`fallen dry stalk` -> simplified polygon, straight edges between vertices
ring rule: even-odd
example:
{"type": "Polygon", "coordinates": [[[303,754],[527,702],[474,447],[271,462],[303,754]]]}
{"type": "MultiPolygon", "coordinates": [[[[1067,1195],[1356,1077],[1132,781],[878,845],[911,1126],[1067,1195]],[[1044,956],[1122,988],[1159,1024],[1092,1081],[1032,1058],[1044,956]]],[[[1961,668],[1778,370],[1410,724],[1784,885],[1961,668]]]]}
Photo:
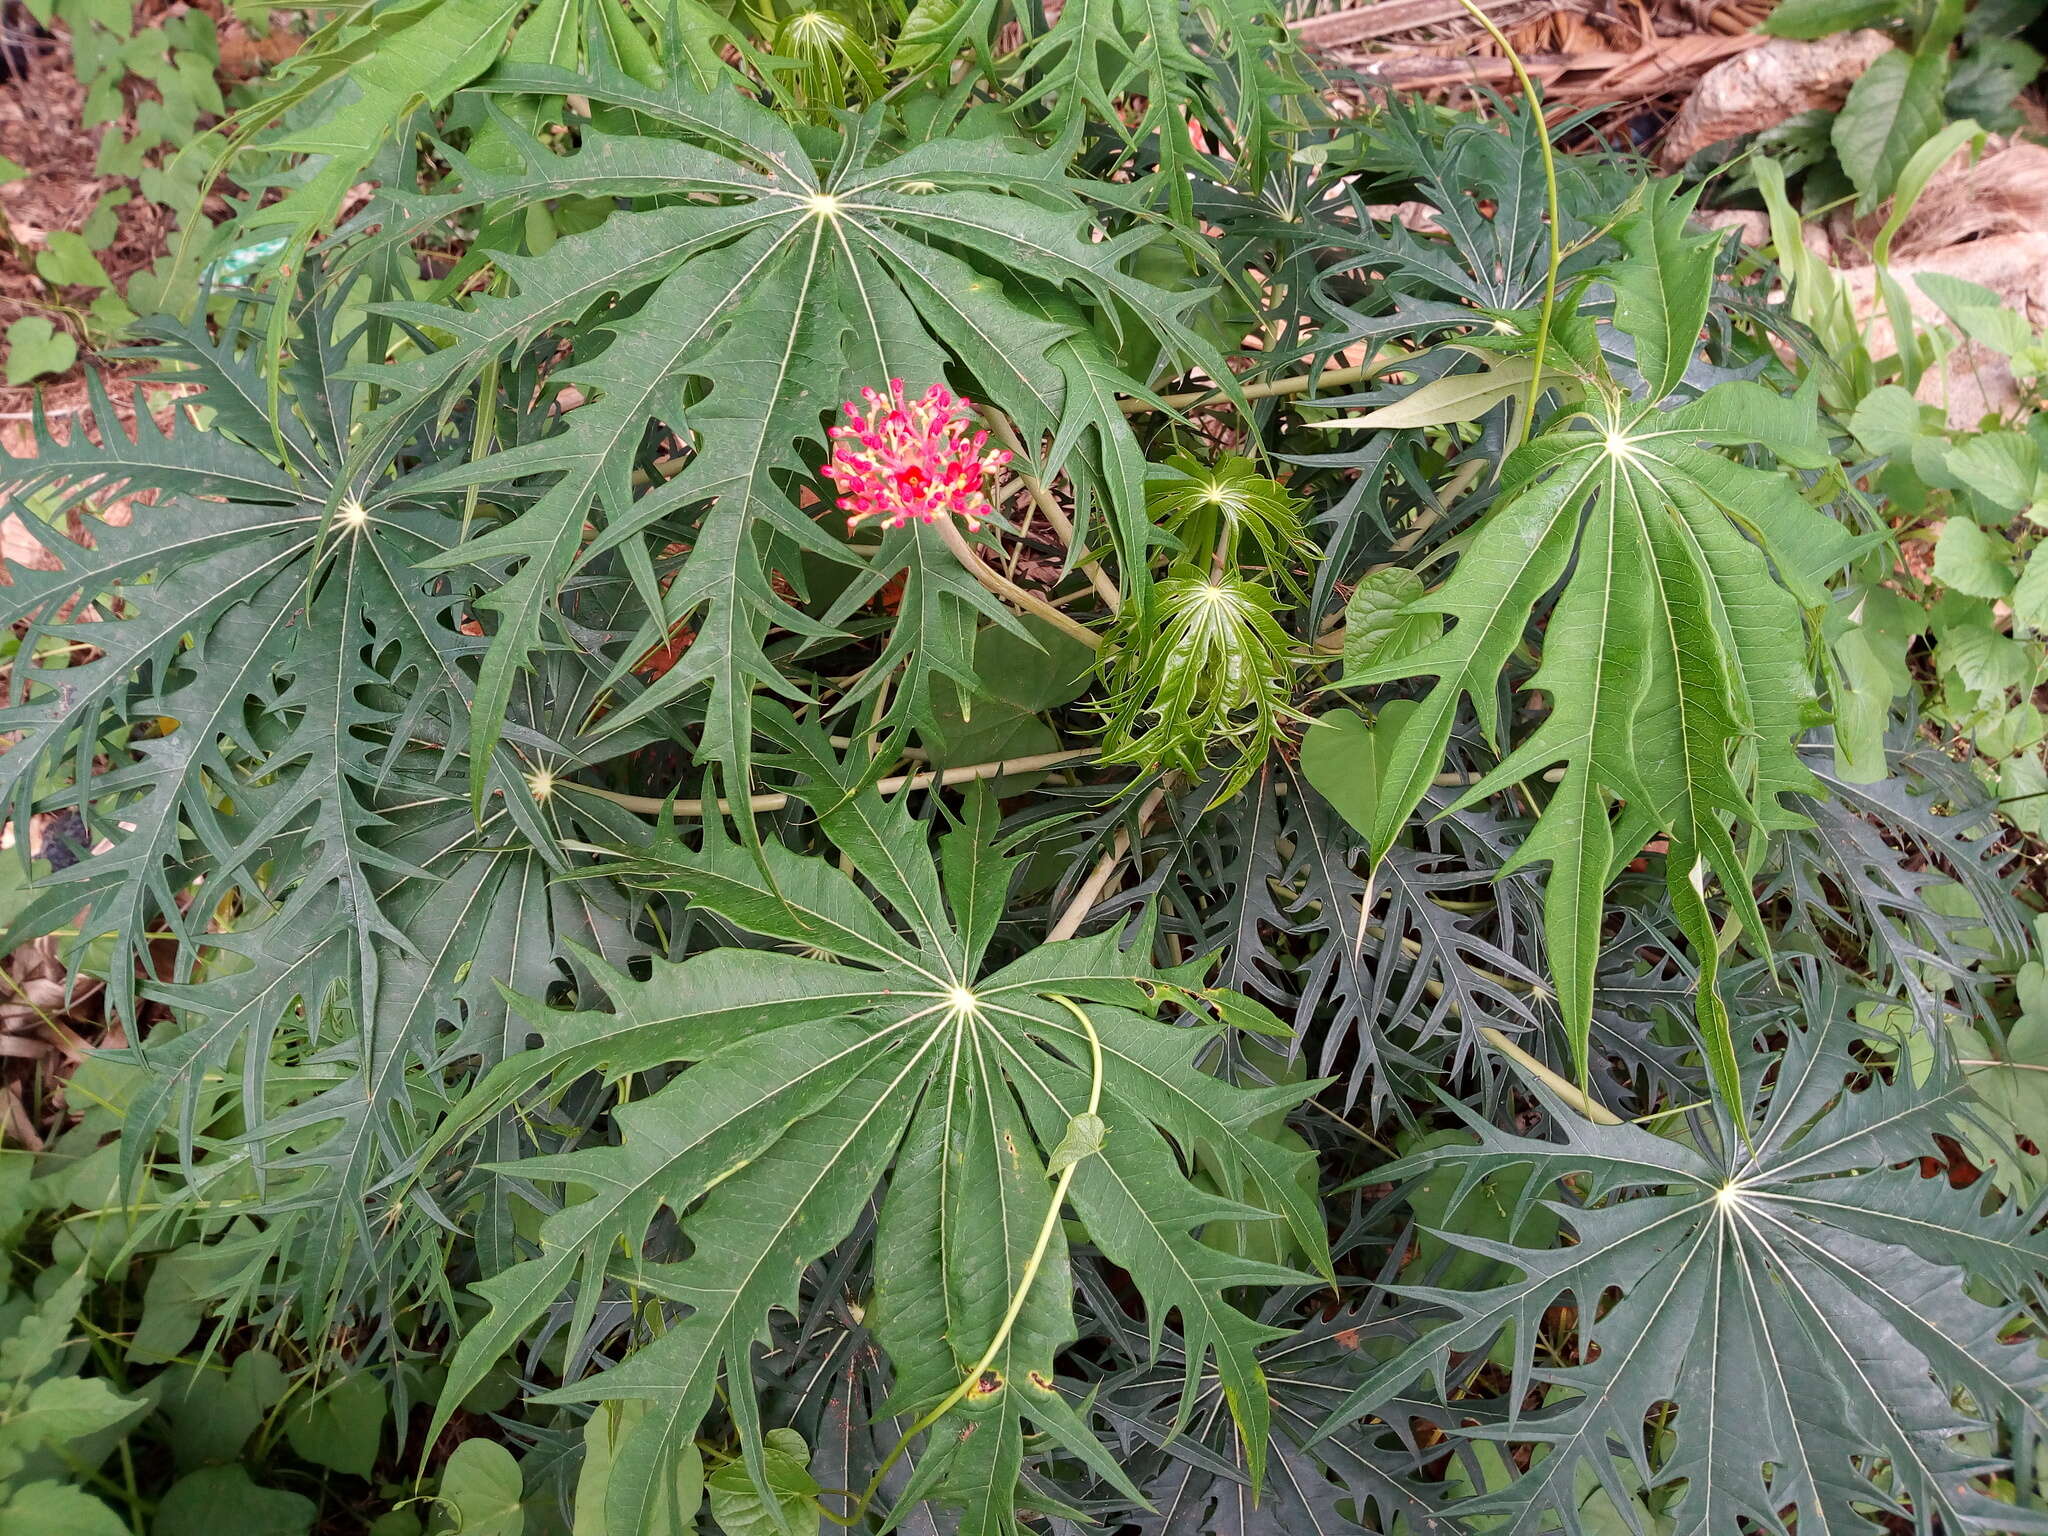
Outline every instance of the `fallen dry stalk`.
{"type": "MultiPolygon", "coordinates": [[[[874,790],[883,795],[955,785],[1034,772],[1092,759],[1098,754],[1095,748],[1079,748],[885,778],[875,783],[874,790]]],[[[699,799],[671,799],[623,793],[569,781],[558,781],[549,792],[571,791],[592,796],[643,814],[671,814],[681,817],[703,817],[712,803],[699,799]]],[[[748,797],[746,804],[752,812],[768,812],[785,808],[793,797],[787,792],[761,792],[748,797]]],[[[717,814],[730,814],[734,803],[722,797],[715,802],[717,814]]]]}

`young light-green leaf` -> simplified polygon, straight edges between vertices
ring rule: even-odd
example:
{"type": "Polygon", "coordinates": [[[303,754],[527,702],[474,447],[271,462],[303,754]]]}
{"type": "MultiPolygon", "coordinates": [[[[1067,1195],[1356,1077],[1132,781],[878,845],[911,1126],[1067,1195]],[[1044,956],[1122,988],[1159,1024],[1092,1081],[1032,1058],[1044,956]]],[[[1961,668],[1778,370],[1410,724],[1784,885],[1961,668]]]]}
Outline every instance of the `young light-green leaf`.
{"type": "Polygon", "coordinates": [[[1713,284],[1713,253],[1722,239],[1717,232],[1691,229],[1690,222],[1700,189],[1682,193],[1676,180],[1656,180],[1645,185],[1642,207],[1621,222],[1614,232],[1625,254],[1609,266],[1606,275],[1615,292],[1615,326],[1635,341],[1637,365],[1651,402],[1663,400],[1681,380],[1698,347],[1713,284]]]}

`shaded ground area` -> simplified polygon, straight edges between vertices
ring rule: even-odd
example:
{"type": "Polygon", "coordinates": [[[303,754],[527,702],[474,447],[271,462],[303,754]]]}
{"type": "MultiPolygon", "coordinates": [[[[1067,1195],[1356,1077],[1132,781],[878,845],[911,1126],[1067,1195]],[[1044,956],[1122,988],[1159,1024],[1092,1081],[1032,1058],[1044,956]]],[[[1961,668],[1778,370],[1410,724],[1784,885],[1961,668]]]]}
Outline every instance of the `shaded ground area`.
{"type": "MultiPolygon", "coordinates": [[[[162,100],[159,87],[135,72],[102,90],[113,94],[114,122],[94,122],[86,88],[75,75],[69,39],[62,26],[39,27],[19,3],[0,4],[0,154],[27,173],[0,184],[0,333],[25,316],[41,316],[85,349],[110,326],[88,315],[96,288],[65,284],[37,271],[37,261],[51,250],[52,237],[85,236],[116,295],[127,292],[131,279],[155,266],[179,237],[175,215],[148,197],[136,176],[107,173],[102,152],[103,136],[135,137],[138,117],[162,100]]],[[[221,57],[215,83],[224,95],[291,51],[297,40],[288,29],[274,28],[259,38],[217,0],[145,0],[133,14],[139,39],[166,21],[202,16],[221,57]]],[[[0,446],[19,453],[29,441],[24,428],[39,388],[53,416],[76,411],[84,399],[78,364],[59,375],[29,384],[0,384],[0,446]]],[[[179,146],[170,145],[147,156],[160,165],[179,146]]],[[[209,199],[206,212],[217,216],[226,206],[218,197],[209,199]]]]}

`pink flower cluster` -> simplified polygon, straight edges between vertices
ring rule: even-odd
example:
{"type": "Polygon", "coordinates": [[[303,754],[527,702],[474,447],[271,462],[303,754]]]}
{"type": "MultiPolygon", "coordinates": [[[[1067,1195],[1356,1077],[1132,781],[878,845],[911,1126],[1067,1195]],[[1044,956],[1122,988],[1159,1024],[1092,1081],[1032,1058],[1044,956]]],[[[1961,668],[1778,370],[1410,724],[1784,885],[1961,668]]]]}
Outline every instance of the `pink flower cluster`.
{"type": "Polygon", "coordinates": [[[960,517],[971,532],[990,509],[984,490],[987,476],[1002,469],[1012,457],[1008,450],[985,450],[987,431],[967,432],[973,408],[935,383],[917,401],[906,400],[902,379],[892,379],[887,399],[872,387],[861,391],[866,414],[852,400],[843,404],[848,424],[829,429],[836,446],[823,470],[841,492],[837,506],[848,514],[849,529],[870,518],[879,518],[885,528],[897,528],[914,519],[931,525],[949,514],[960,517]]]}

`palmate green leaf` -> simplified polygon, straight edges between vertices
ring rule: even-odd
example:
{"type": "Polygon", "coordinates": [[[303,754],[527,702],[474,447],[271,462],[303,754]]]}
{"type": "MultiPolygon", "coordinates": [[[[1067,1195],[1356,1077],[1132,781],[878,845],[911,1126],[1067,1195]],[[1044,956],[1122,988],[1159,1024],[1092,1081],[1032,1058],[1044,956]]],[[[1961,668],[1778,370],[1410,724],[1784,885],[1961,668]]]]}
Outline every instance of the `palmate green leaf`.
{"type": "Polygon", "coordinates": [[[1230,565],[1265,570],[1279,585],[1292,581],[1294,564],[1313,557],[1315,547],[1303,531],[1303,503],[1278,481],[1260,472],[1260,465],[1240,454],[1222,454],[1209,463],[1184,450],[1148,470],[1148,504],[1151,520],[1178,540],[1181,562],[1200,568],[1221,548],[1230,565]]]}
{"type": "Polygon", "coordinates": [[[389,11],[373,25],[381,35],[371,47],[354,46],[313,56],[313,78],[273,100],[272,109],[337,76],[346,75],[347,103],[262,146],[267,151],[319,157],[315,173],[286,197],[246,214],[242,227],[253,230],[285,226],[295,248],[331,222],[345,195],[396,127],[405,122],[420,103],[439,103],[490,65],[523,7],[517,0],[438,0],[434,5],[389,11]]]}
{"type": "Polygon", "coordinates": [[[480,829],[467,804],[465,762],[451,734],[471,699],[465,586],[422,569],[459,543],[460,519],[433,502],[394,494],[367,509],[339,477],[352,393],[325,369],[354,339],[326,305],[310,311],[275,434],[262,408],[267,383],[252,362],[260,317],[231,312],[215,334],[167,321],[149,355],[189,368],[217,427],[162,433],[143,412],[131,442],[97,383],[91,395],[103,445],[79,431],[3,468],[9,496],[47,498],[84,520],[90,544],[60,534],[23,502],[24,520],[58,568],[12,570],[3,608],[25,635],[0,727],[15,734],[0,771],[13,815],[76,809],[98,853],[40,879],[20,931],[76,925],[83,945],[106,939],[108,1000],[122,1021],[137,1020],[138,976],[177,1014],[129,1053],[147,1072],[128,1113],[120,1154],[127,1179],[138,1177],[160,1127],[175,1123],[179,1158],[191,1176],[204,1083],[234,1072],[242,1132],[266,1149],[289,1139],[290,1155],[257,1155],[285,1248],[304,1260],[299,1295],[317,1315],[371,1244],[367,1196],[418,1140],[415,1097],[438,1101],[447,1061],[473,1056],[489,1066],[514,1048],[492,977],[543,990],[554,975],[557,935],[597,948],[617,942],[602,906],[550,892],[561,841],[617,832],[534,801],[526,776],[540,766],[533,699],[516,700],[488,774],[495,793],[480,829]],[[282,1058],[317,1058],[327,1086],[286,1110],[272,1078],[282,1058]],[[150,490],[119,524],[91,515],[93,501],[150,490]],[[260,451],[282,440],[283,462],[260,451]]]}
{"type": "Polygon", "coordinates": [[[1230,166],[1192,148],[1190,124],[1227,149],[1255,186],[1261,183],[1278,117],[1273,102],[1303,90],[1281,11],[1268,0],[1223,0],[1199,6],[1184,0],[1072,0],[1042,35],[1028,41],[1016,61],[1014,83],[1026,117],[1043,117],[1041,131],[1055,137],[1109,124],[1131,150],[1150,149],[1175,208],[1188,212],[1191,174],[1229,183],[1230,166]],[[1129,111],[1134,98],[1144,104],[1133,122],[1129,111]]]}
{"type": "MultiPolygon", "coordinates": [[[[73,764],[72,785],[45,794],[40,805],[75,804],[112,849],[59,874],[26,919],[31,925],[89,901],[86,935],[112,934],[125,957],[145,954],[147,927],[164,926],[189,948],[196,935],[174,897],[200,856],[226,895],[283,846],[296,847],[287,915],[333,893],[333,918],[355,928],[364,951],[386,928],[364,883],[368,870],[386,861],[367,841],[378,820],[350,787],[374,776],[360,729],[389,718],[342,677],[376,625],[410,663],[441,674],[435,630],[453,631],[445,600],[428,597],[411,566],[453,542],[453,525],[397,510],[353,528],[320,552],[323,485],[301,500],[277,465],[264,474],[228,439],[215,437],[204,453],[225,471],[187,469],[187,447],[144,435],[132,448],[113,426],[116,451],[98,455],[79,433],[71,446],[8,467],[17,494],[54,484],[70,498],[119,485],[235,494],[227,503],[178,494],[137,512],[126,528],[95,521],[91,550],[33,523],[57,571],[16,571],[5,611],[29,626],[23,653],[89,641],[102,655],[86,665],[17,665],[2,728],[23,733],[0,762],[0,778],[22,814],[41,767],[73,764]],[[174,720],[178,728],[137,739],[106,774],[88,766],[107,739],[150,717],[174,720]]],[[[113,963],[108,977],[123,1015],[132,1018],[133,965],[113,963]]]]}
{"type": "Polygon", "coordinates": [[[1758,1531],[2007,1533],[2048,1529],[2048,1517],[1994,1500],[1987,1484],[2005,1470],[1984,1427],[2006,1423],[2026,1446],[2048,1426],[2048,1368],[2031,1339],[2010,1337],[2048,1281],[2048,1252],[2031,1211],[2009,1205],[1987,1212],[1982,1192],[1919,1176],[1918,1160],[1971,1097],[1959,1073],[1914,1083],[1866,1081],[1839,998],[1822,993],[1779,1053],[1745,1053],[1744,1130],[1690,1144],[1629,1125],[1595,1126],[1548,1099],[1559,1142],[1521,1138],[1468,1116],[1479,1145],[1441,1147],[1374,1172],[1375,1179],[1457,1174],[1461,1198],[1494,1173],[1529,1174],[1531,1188],[1579,1175],[1586,1203],[1556,1207],[1576,1236],[1572,1245],[1543,1249],[1459,1235],[1455,1207],[1447,1236],[1459,1246],[1517,1269],[1521,1277],[1477,1293],[1401,1288],[1447,1317],[1364,1379],[1323,1433],[1377,1411],[1419,1378],[1458,1416],[1461,1438],[1534,1446],[1526,1472],[1452,1510],[1504,1533],[1581,1532],[1579,1481],[1589,1472],[1623,1506],[1634,1488],[1670,1489],[1672,1529],[1682,1536],[1758,1531]],[[1512,1329],[1512,1382],[1498,1400],[1460,1395],[1497,1339],[1512,1329]],[[1574,1309],[1562,1340],[1545,1317],[1556,1305],[1574,1309]],[[1668,1436],[1644,1431],[1668,1410],[1668,1436]]]}
{"type": "Polygon", "coordinates": [[[2015,892],[2009,844],[1986,833],[2000,811],[1990,786],[1903,727],[1882,750],[1883,779],[1866,785],[1842,777],[1829,746],[1808,744],[1800,748],[1828,795],[1806,805],[1815,826],[1777,841],[1765,897],[1783,896],[1793,903],[1798,925],[1831,945],[1853,944],[1861,970],[1909,1007],[1929,1040],[1940,1039],[1958,1011],[1981,1022],[1998,1014],[1989,989],[2028,952],[2028,914],[2015,892]],[[1958,911],[1946,910],[1943,894],[1965,896],[1958,911]]]}
{"type": "MultiPolygon", "coordinates": [[[[545,1221],[538,1255],[480,1283],[492,1311],[463,1336],[442,1401],[442,1417],[549,1306],[570,1295],[572,1339],[587,1331],[606,1280],[623,1281],[688,1309],[611,1370],[559,1388],[552,1400],[643,1398],[653,1404],[619,1453],[648,1474],[637,1482],[612,1474],[608,1528],[635,1532],[652,1524],[641,1493],[664,1486],[659,1468],[690,1443],[722,1380],[757,1483],[762,1441],[747,1365],[775,1309],[794,1309],[801,1269],[840,1242],[882,1184],[871,1321],[896,1373],[891,1412],[928,1413],[968,1377],[1021,1294],[1018,1319],[963,1401],[937,1421],[905,1495],[955,1507],[970,1531],[1014,1532],[1028,1432],[1043,1433],[1114,1483],[1122,1474],[1052,1385],[1056,1354],[1075,1336],[1064,1227],[1052,1221],[1049,1159],[1088,1106],[1100,1049],[1100,1126],[1072,1170],[1069,1209],[1104,1256],[1130,1273],[1156,1333],[1173,1314],[1197,1363],[1213,1356],[1252,1445],[1263,1445],[1266,1400],[1253,1349],[1272,1334],[1225,1299],[1227,1290],[1306,1278],[1206,1246],[1192,1234],[1212,1222],[1277,1211],[1306,1253],[1327,1255],[1320,1213],[1297,1179],[1304,1152],[1266,1137],[1256,1122],[1301,1097],[1300,1086],[1236,1090],[1194,1065],[1222,1026],[1153,1018],[1155,973],[1125,931],[1044,946],[992,971],[984,960],[994,912],[1017,860],[984,842],[993,816],[973,807],[933,861],[906,807],[847,789],[851,767],[797,751],[813,768],[804,796],[857,874],[769,843],[750,851],[711,825],[696,850],[668,839],[616,866],[620,879],[674,892],[763,938],[799,946],[805,957],[709,952],[640,982],[600,972],[621,1018],[586,1014],[540,1021],[551,1084],[653,1058],[689,1063],[659,1092],[617,1110],[620,1144],[517,1163],[519,1177],[593,1191],[545,1221]],[[666,1208],[694,1245],[687,1259],[667,1262],[646,1252],[650,1222],[666,1208]],[[1200,1147],[1224,1194],[1190,1183],[1180,1160],[1200,1147]],[[742,1010],[727,983],[765,961],[742,1010]]],[[[486,1114],[533,1079],[516,1058],[475,1090],[486,1114]]]]}
{"type": "MultiPolygon", "coordinates": [[[[1323,271],[1324,280],[1348,273],[1375,275],[1362,285],[1375,313],[1331,301],[1331,326],[1315,339],[1319,349],[1452,329],[1464,334],[1473,323],[1473,309],[1498,315],[1537,306],[1549,276],[1544,226],[1550,216],[1539,134],[1564,132],[1518,102],[1495,102],[1484,115],[1445,115],[1423,100],[1407,101],[1397,94],[1377,114],[1372,132],[1360,140],[1356,169],[1350,161],[1335,162],[1330,169],[1350,182],[1361,169],[1398,197],[1416,196],[1430,207],[1444,234],[1420,234],[1398,220],[1363,219],[1354,237],[1361,252],[1323,271]]],[[[1635,194],[1635,182],[1616,160],[1560,154],[1557,158],[1564,253],[1560,276],[1565,284],[1600,265],[1605,255],[1597,233],[1635,194]]]]}
{"type": "MultiPolygon", "coordinates": [[[[1319,788],[1325,759],[1335,775],[1358,772],[1357,752],[1372,752],[1371,732],[1328,726],[1339,714],[1327,714],[1305,734],[1299,762],[1277,764],[1231,800],[1212,806],[1206,788],[1187,792],[1175,814],[1191,833],[1151,852],[1164,888],[1204,896],[1186,935],[1195,952],[1219,951],[1218,983],[1257,999],[1281,1018],[1314,1019],[1302,1049],[1312,1071],[1342,1075],[1346,1111],[1362,1099],[1376,1115],[1468,1062],[1485,1068],[1482,1027],[1519,1037],[1539,1023],[1541,975],[1534,945],[1533,894],[1526,879],[1499,877],[1513,837],[1482,810],[1463,810],[1429,827],[1423,848],[1397,847],[1369,862],[1362,836],[1319,788]]],[[[1383,725],[1403,707],[1398,700],[1381,712],[1383,725]]]]}
{"type": "MultiPolygon", "coordinates": [[[[1700,1029],[1718,1091],[1733,1099],[1733,1049],[1714,979],[1719,940],[1705,898],[1716,881],[1751,934],[1763,930],[1751,892],[1752,855],[1737,842],[1805,822],[1783,799],[1814,786],[1793,745],[1816,717],[1804,617],[1824,602],[1824,581],[1851,548],[1847,532],[1806,503],[1784,474],[1737,464],[1706,447],[1765,443],[1791,464],[1815,463],[1821,450],[1810,396],[1787,401],[1750,382],[1726,383],[1668,412],[1653,402],[1685,368],[1684,321],[1672,319],[1698,285],[1675,270],[1656,280],[1662,301],[1639,294],[1631,309],[1658,317],[1657,344],[1639,345],[1652,401],[1632,401],[1598,379],[1588,404],[1516,453],[1502,469],[1503,496],[1478,527],[1448,582],[1402,611],[1453,618],[1452,628],[1428,646],[1346,675],[1347,685],[1432,675],[1439,680],[1384,746],[1370,842],[1377,857],[1391,845],[1437,773],[1462,698],[1469,698],[1490,738],[1497,738],[1497,680],[1543,598],[1564,581],[1543,633],[1541,665],[1526,683],[1551,703],[1543,722],[1458,803],[1468,804],[1557,766],[1563,773],[1510,869],[1547,861],[1546,940],[1575,1064],[1585,1077],[1606,886],[1618,869],[1661,834],[1673,906],[1700,959],[1700,1029]]],[[[1664,243],[1671,267],[1708,260],[1704,247],[1673,235],[1643,236],[1664,243]]],[[[1674,205],[1641,216],[1678,218],[1674,205]]]]}
{"type": "Polygon", "coordinates": [[[1128,133],[1134,142],[1174,121],[1178,104],[1190,96],[1209,69],[1187,45],[1182,0],[1082,0],[1069,11],[1065,7],[1046,33],[1032,42],[1019,62],[1036,91],[1055,98],[1056,122],[1071,126],[1088,118],[1113,123],[1120,122],[1119,103],[1124,96],[1142,96],[1147,104],[1143,120],[1128,133]]]}
{"type": "MultiPolygon", "coordinates": [[[[907,529],[870,560],[839,537],[813,467],[824,452],[826,423],[844,400],[900,377],[915,392],[940,379],[1010,414],[1027,444],[1055,443],[1043,475],[1065,470],[1084,497],[1104,503],[1127,556],[1142,548],[1142,488],[1122,458],[1131,433],[1109,389],[1137,390],[1074,348],[1081,323],[1049,318],[1043,294],[1135,319],[1158,335],[1171,358],[1222,366],[1182,317],[1201,293],[1169,293],[1128,274],[1126,260],[1155,237],[1149,228],[1092,241],[1088,208],[1058,153],[1021,151],[998,139],[938,139],[898,151],[883,145],[880,115],[847,120],[838,159],[821,167],[783,120],[733,90],[706,93],[527,66],[497,70],[486,90],[575,93],[630,109],[676,136],[619,138],[585,127],[577,152],[558,158],[527,144],[521,168],[503,173],[462,165],[462,190],[439,198],[396,197],[384,240],[481,203],[506,209],[561,197],[634,199],[593,232],[562,240],[541,257],[501,259],[515,291],[455,317],[432,305],[391,305],[394,315],[454,332],[452,345],[375,372],[395,398],[369,440],[379,444],[431,414],[492,361],[617,295],[631,320],[593,319],[559,378],[587,395],[559,433],[442,472],[425,483],[443,489],[552,476],[533,506],[478,536],[450,561],[510,564],[513,574],[483,601],[498,623],[478,680],[472,751],[487,759],[502,697],[548,635],[559,589],[581,565],[617,549],[633,571],[649,616],[617,655],[619,671],[687,627],[697,638],[659,683],[606,721],[616,730],[687,694],[706,694],[702,755],[742,784],[750,772],[753,692],[792,689],[762,647],[771,628],[823,642],[837,631],[774,585],[807,557],[864,570],[870,586],[901,570],[909,581],[882,677],[907,657],[920,676],[973,677],[965,645],[979,616],[1005,621],[998,603],[958,575],[932,529],[907,529]],[[635,497],[633,452],[654,422],[690,446],[678,473],[635,497]],[[645,548],[658,529],[658,546],[685,545],[663,587],[645,548]]],[[[929,688],[901,688],[907,710],[923,708],[929,688]]]]}
{"type": "Polygon", "coordinates": [[[1415,1476],[1419,1447],[1383,1430],[1374,1436],[1354,1431],[1300,1448],[1352,1386],[1361,1348],[1381,1329],[1352,1309],[1312,1320],[1262,1349],[1261,1359],[1273,1408],[1273,1437],[1267,1479],[1255,1491],[1221,1384],[1213,1372],[1205,1373],[1188,1430],[1174,1438],[1165,1435],[1183,1367],[1170,1339],[1162,1359],[1124,1371],[1106,1381],[1089,1406],[1115,1427],[1151,1505],[1134,1523],[1147,1536],[1363,1536],[1364,1531],[1448,1529],[1440,1520],[1445,1486],[1415,1476]]]}

